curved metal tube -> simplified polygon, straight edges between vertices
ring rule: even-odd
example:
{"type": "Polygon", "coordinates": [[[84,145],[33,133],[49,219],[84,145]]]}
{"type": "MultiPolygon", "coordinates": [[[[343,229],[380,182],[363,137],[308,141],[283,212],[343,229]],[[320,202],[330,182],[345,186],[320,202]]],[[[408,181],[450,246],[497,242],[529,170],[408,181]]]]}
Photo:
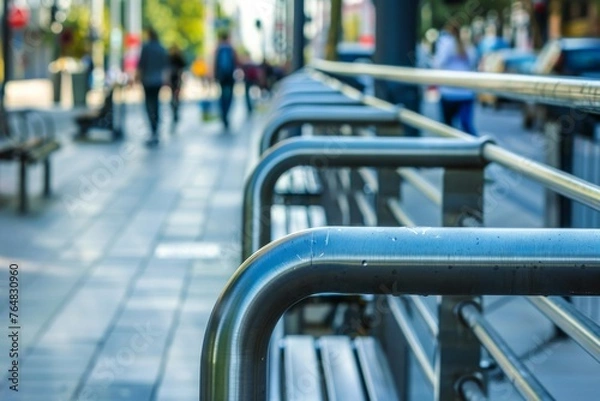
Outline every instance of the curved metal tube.
{"type": "Polygon", "coordinates": [[[266,399],[267,351],[272,332],[278,320],[289,307],[310,296],[323,293],[355,294],[522,295],[587,295],[600,293],[600,230],[544,230],[445,228],[344,228],[331,227],[302,231],[269,244],[244,262],[228,283],[213,310],[206,331],[201,358],[200,401],[261,401],[266,399]]]}
{"type": "Polygon", "coordinates": [[[373,125],[382,126],[399,125],[399,119],[397,110],[385,110],[376,108],[361,106],[307,106],[302,105],[294,107],[288,107],[282,110],[278,110],[270,119],[267,123],[263,131],[260,144],[260,154],[262,154],[275,143],[279,131],[290,126],[304,123],[316,125],[333,124],[350,124],[354,126],[363,125],[373,125]]]}
{"type": "Polygon", "coordinates": [[[274,111],[295,105],[334,105],[343,106],[347,105],[360,106],[364,106],[364,104],[360,98],[352,98],[337,92],[330,92],[328,93],[324,93],[318,96],[307,94],[301,94],[282,99],[278,102],[274,103],[274,111]]]}
{"type": "Polygon", "coordinates": [[[315,96],[319,96],[325,93],[339,93],[336,89],[317,81],[313,83],[309,83],[295,84],[284,87],[278,90],[275,94],[274,99],[279,100],[283,99],[290,96],[307,95],[315,96]]]}
{"type": "Polygon", "coordinates": [[[474,378],[470,378],[463,380],[460,384],[460,392],[463,397],[466,401],[487,401],[488,399],[483,391],[479,382],[474,378]]]}
{"type": "Polygon", "coordinates": [[[482,73],[421,69],[360,63],[346,63],[317,60],[312,63],[311,67],[324,72],[348,76],[367,75],[380,79],[423,85],[440,85],[464,88],[492,93],[510,98],[571,107],[579,107],[595,113],[600,113],[600,81],[587,79],[547,77],[517,74],[482,73]]]}
{"type": "Polygon", "coordinates": [[[394,168],[406,166],[425,167],[461,167],[470,168],[481,167],[485,165],[481,156],[482,147],[489,140],[481,137],[474,141],[466,141],[430,138],[366,138],[312,137],[310,138],[294,138],[284,141],[267,152],[256,166],[246,181],[243,204],[242,259],[244,260],[260,247],[267,244],[271,239],[271,219],[270,212],[275,184],[278,178],[286,171],[296,166],[309,165],[319,168],[332,167],[385,167],[394,168]]]}

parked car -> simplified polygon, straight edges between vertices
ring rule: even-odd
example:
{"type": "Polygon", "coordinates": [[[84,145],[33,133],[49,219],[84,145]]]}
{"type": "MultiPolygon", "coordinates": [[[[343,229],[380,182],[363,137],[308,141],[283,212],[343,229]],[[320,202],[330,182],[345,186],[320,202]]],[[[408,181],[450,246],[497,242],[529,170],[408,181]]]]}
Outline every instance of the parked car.
{"type": "MultiPolygon", "coordinates": [[[[370,45],[365,45],[360,43],[346,42],[340,42],[337,47],[337,53],[338,61],[342,62],[373,63],[374,46],[370,45]]],[[[355,77],[339,76],[333,75],[339,80],[359,90],[368,95],[372,95],[374,91],[374,80],[369,76],[363,76],[363,75],[355,77]]]]}
{"type": "MultiPolygon", "coordinates": [[[[533,75],[546,75],[575,77],[589,79],[598,79],[600,76],[600,38],[564,38],[548,42],[540,53],[531,71],[533,75]]],[[[539,124],[543,124],[549,111],[549,107],[531,102],[527,102],[523,110],[523,123],[524,127],[529,129],[539,124]]]]}
{"type": "Polygon", "coordinates": [[[343,62],[355,62],[367,59],[372,61],[372,59],[374,52],[374,47],[371,45],[365,45],[360,43],[348,42],[342,42],[337,45],[337,49],[338,61],[343,62]]]}
{"type": "MultiPolygon", "coordinates": [[[[503,49],[488,54],[480,60],[479,68],[479,72],[499,73],[530,74],[537,57],[535,52],[515,49],[503,49]]],[[[496,95],[489,93],[481,93],[477,96],[481,104],[491,106],[496,108],[501,106],[502,104],[515,102],[515,100],[496,95]]]]}

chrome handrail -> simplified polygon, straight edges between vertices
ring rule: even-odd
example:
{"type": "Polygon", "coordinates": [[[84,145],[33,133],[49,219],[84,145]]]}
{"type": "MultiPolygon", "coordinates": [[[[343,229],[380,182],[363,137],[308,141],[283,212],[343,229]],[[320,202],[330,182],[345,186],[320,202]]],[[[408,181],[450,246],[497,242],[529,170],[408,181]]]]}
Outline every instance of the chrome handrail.
{"type": "Polygon", "coordinates": [[[496,360],[503,371],[521,394],[528,400],[533,400],[540,401],[545,400],[549,401],[554,399],[550,394],[506,343],[502,338],[492,327],[486,320],[476,305],[470,303],[466,303],[459,308],[459,313],[462,318],[489,353],[496,360]]]}
{"type": "Polygon", "coordinates": [[[511,98],[570,107],[585,108],[592,112],[600,113],[600,81],[563,77],[548,77],[531,75],[490,73],[437,70],[359,63],[348,63],[317,60],[311,63],[312,68],[327,73],[348,76],[367,75],[378,79],[394,81],[411,84],[449,86],[470,89],[475,91],[488,92],[511,98]]]}
{"type": "MultiPolygon", "coordinates": [[[[568,197],[594,209],[600,210],[600,186],[585,181],[573,175],[527,158],[505,149],[493,143],[484,144],[484,156],[487,161],[496,163],[504,167],[520,173],[544,185],[562,195],[568,197]]],[[[477,139],[464,132],[406,109],[401,109],[399,113],[400,121],[415,128],[425,130],[442,137],[472,140],[477,139]]],[[[364,96],[365,103],[375,107],[391,108],[395,106],[380,99],[364,96]]],[[[332,79],[325,77],[321,74],[316,74],[314,79],[319,79],[326,83],[332,79]]]]}
{"type": "Polygon", "coordinates": [[[600,246],[600,230],[425,228],[355,228],[327,227],[299,232],[267,245],[245,261],[235,273],[220,296],[208,322],[202,352],[200,374],[200,401],[255,401],[267,399],[267,353],[273,329],[286,310],[303,299],[320,293],[399,295],[403,294],[474,295],[581,295],[600,294],[600,246]]]}
{"type": "Polygon", "coordinates": [[[262,132],[259,154],[262,154],[275,144],[275,140],[278,134],[281,130],[290,126],[302,124],[320,125],[333,124],[350,124],[354,126],[374,125],[379,126],[398,126],[399,122],[398,114],[391,110],[386,110],[378,108],[359,106],[300,105],[293,107],[288,107],[278,111],[270,118],[262,132]]]}
{"type": "MultiPolygon", "coordinates": [[[[483,144],[483,157],[488,161],[492,161],[541,182],[550,188],[600,210],[600,187],[594,185],[558,170],[522,157],[493,144],[483,144]]],[[[536,306],[562,328],[589,353],[598,360],[598,326],[581,314],[569,313],[574,308],[567,304],[570,310],[564,310],[562,303],[556,304],[557,299],[550,299],[539,297],[529,297],[530,301],[535,304],[535,300],[540,301],[536,306]],[[545,307],[550,307],[551,311],[547,312],[545,307]]],[[[444,137],[466,139],[470,141],[477,139],[462,132],[408,110],[396,109],[393,105],[371,97],[362,96],[363,102],[371,106],[393,111],[397,114],[401,122],[427,130],[444,137]]],[[[521,391],[535,399],[550,399],[549,395],[529,374],[526,370],[521,369],[522,365],[516,358],[510,358],[510,353],[502,353],[501,358],[505,359],[502,367],[517,384],[521,391]]],[[[475,399],[482,394],[477,393],[478,383],[474,378],[469,378],[460,384],[460,388],[464,392],[463,384],[468,383],[469,390],[475,399]]],[[[502,350],[506,347],[494,340],[493,336],[488,335],[485,340],[493,349],[502,350]]],[[[427,320],[428,315],[423,315],[430,331],[434,332],[438,329],[433,319],[427,320]]],[[[429,199],[436,201],[441,196],[428,187],[429,199]]],[[[489,325],[481,315],[477,320],[477,328],[484,324],[489,330],[489,325]]],[[[339,82],[328,78],[318,77],[324,82],[339,82]]],[[[359,96],[343,86],[354,98],[359,96]]],[[[427,372],[427,364],[421,363],[420,366],[427,372]]],[[[419,347],[412,347],[415,352],[419,355],[419,347]]],[[[488,329],[485,334],[491,333],[488,329]]],[[[416,186],[422,190],[421,185],[416,186]]]]}
{"type": "Polygon", "coordinates": [[[314,137],[312,138],[293,138],[286,141],[268,151],[254,168],[245,185],[243,205],[242,258],[246,258],[259,248],[267,244],[271,239],[270,223],[270,210],[276,181],[283,173],[293,167],[304,165],[311,165],[319,167],[381,167],[396,168],[405,166],[430,167],[484,167],[480,150],[489,139],[481,138],[470,141],[451,140],[436,138],[350,138],[314,137]]]}
{"type": "Polygon", "coordinates": [[[404,337],[412,352],[418,365],[421,369],[428,383],[435,388],[436,378],[435,370],[424,348],[420,341],[416,332],[411,326],[410,322],[410,318],[400,305],[392,300],[388,300],[390,312],[394,318],[402,332],[404,337]]]}
{"type": "Polygon", "coordinates": [[[526,298],[574,340],[597,361],[600,362],[600,326],[594,322],[582,313],[575,307],[564,299],[559,297],[529,297],[526,298]]]}
{"type": "Polygon", "coordinates": [[[404,180],[412,185],[416,189],[437,206],[441,206],[443,196],[441,192],[433,185],[428,181],[421,176],[416,169],[412,168],[402,168],[397,170],[397,172],[404,180]]]}

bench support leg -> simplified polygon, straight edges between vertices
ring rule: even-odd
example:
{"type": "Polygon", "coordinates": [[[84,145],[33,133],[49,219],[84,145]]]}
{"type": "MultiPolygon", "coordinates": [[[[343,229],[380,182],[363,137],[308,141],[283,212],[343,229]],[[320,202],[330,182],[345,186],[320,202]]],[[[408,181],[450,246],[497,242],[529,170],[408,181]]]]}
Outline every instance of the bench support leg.
{"type": "MultiPolygon", "coordinates": [[[[434,391],[434,400],[458,400],[462,399],[456,390],[457,379],[469,377],[479,381],[485,390],[486,386],[480,371],[481,349],[480,343],[470,329],[461,322],[456,312],[459,304],[466,302],[471,302],[481,307],[481,297],[452,296],[438,297],[438,322],[439,330],[435,364],[436,384],[434,391]]],[[[446,169],[444,174],[442,207],[443,215],[443,227],[478,227],[483,225],[483,196],[484,174],[483,169],[460,170],[456,169],[446,169]]]]}
{"type": "MultiPolygon", "coordinates": [[[[400,176],[396,173],[395,169],[384,169],[377,170],[378,188],[378,192],[376,197],[377,226],[395,226],[398,224],[396,218],[390,210],[388,206],[387,200],[391,198],[401,200],[401,187],[402,182],[400,176]]],[[[404,136],[404,131],[397,128],[382,128],[377,130],[377,135],[381,137],[393,137],[404,136]]]]}
{"type": "Polygon", "coordinates": [[[22,157],[20,161],[19,180],[19,211],[22,213],[26,213],[28,210],[27,184],[27,161],[22,157]]]}
{"type": "Polygon", "coordinates": [[[44,160],[43,193],[44,197],[49,197],[51,193],[51,167],[50,160],[51,159],[47,158],[44,160]]]}

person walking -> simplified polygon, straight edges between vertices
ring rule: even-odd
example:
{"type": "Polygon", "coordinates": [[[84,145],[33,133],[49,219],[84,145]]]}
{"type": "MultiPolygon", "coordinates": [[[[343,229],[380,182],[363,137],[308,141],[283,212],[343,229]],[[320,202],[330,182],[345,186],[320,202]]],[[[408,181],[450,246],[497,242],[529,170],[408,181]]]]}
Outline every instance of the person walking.
{"type": "Polygon", "coordinates": [[[160,109],[159,108],[159,93],[161,88],[166,82],[166,76],[168,65],[168,56],[166,51],[159,41],[158,35],[154,29],[151,28],[147,30],[148,40],[143,44],[138,65],[138,76],[143,86],[145,98],[145,106],[150,124],[151,132],[151,136],[147,143],[148,146],[156,146],[159,142],[159,137],[158,133],[160,109]]]}
{"type": "MultiPolygon", "coordinates": [[[[457,25],[450,23],[445,27],[440,36],[436,45],[436,52],[433,61],[433,68],[457,71],[476,71],[477,57],[475,49],[463,41],[460,36],[460,32],[457,25]]],[[[477,135],[473,120],[474,116],[475,94],[472,90],[442,86],[439,89],[441,111],[444,123],[452,126],[456,118],[459,118],[462,130],[472,135],[477,135]]]]}
{"type": "Polygon", "coordinates": [[[259,85],[260,74],[260,70],[258,65],[253,62],[247,54],[246,58],[246,62],[242,65],[242,69],[244,74],[245,92],[245,97],[248,115],[252,114],[254,108],[253,101],[251,94],[252,88],[259,85]]]}
{"type": "Polygon", "coordinates": [[[172,45],[169,51],[169,60],[170,78],[169,82],[172,94],[171,103],[173,122],[177,123],[179,119],[180,89],[181,90],[183,72],[186,66],[186,63],[182,53],[178,46],[172,45]]]}
{"type": "Polygon", "coordinates": [[[229,35],[226,31],[219,35],[219,42],[215,54],[214,61],[214,78],[219,84],[221,91],[219,102],[221,117],[226,132],[229,127],[229,112],[233,98],[233,90],[235,82],[234,73],[238,65],[237,55],[229,41],[229,35]]]}

